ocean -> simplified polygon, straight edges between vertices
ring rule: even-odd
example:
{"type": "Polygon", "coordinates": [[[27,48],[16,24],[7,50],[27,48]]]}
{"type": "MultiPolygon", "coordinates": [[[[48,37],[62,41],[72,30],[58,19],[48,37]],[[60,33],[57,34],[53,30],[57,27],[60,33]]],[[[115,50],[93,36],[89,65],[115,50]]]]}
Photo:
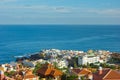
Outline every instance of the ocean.
{"type": "Polygon", "coordinates": [[[81,50],[86,51],[90,49],[97,50],[108,50],[114,52],[120,52],[120,25],[0,25],[0,64],[4,63],[8,63],[12,61],[15,61],[15,57],[13,56],[21,56],[30,54],[36,52],[38,52],[43,49],[51,49],[53,48],[63,50],[81,50]]]}

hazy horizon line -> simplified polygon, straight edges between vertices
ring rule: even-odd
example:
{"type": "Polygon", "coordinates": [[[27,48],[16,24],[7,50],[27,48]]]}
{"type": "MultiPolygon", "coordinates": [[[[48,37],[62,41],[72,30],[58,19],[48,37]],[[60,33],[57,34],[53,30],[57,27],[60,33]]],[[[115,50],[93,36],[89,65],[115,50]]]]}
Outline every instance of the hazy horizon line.
{"type": "Polygon", "coordinates": [[[92,26],[97,25],[104,25],[102,26],[107,25],[114,25],[119,26],[120,24],[0,24],[0,26],[9,25],[36,25],[34,26],[41,25],[77,25],[75,26],[79,25],[77,26],[82,25],[94,25],[92,26]]]}

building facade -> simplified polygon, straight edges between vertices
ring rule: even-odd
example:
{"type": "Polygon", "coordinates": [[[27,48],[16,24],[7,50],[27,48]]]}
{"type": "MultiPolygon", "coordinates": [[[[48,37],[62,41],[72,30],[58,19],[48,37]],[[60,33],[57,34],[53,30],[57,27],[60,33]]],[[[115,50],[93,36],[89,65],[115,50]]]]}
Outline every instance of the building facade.
{"type": "Polygon", "coordinates": [[[78,59],[78,65],[87,65],[88,62],[90,65],[90,63],[94,63],[99,62],[99,56],[90,56],[86,55],[84,56],[79,56],[78,59]]]}

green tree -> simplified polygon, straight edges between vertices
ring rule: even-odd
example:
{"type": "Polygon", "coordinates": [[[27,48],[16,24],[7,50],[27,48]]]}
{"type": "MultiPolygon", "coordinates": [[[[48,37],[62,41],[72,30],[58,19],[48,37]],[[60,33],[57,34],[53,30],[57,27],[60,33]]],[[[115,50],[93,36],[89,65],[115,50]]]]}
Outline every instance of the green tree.
{"type": "Polygon", "coordinates": [[[63,74],[61,78],[61,80],[67,80],[67,74],[63,74]]]}
{"type": "Polygon", "coordinates": [[[74,67],[77,68],[78,67],[76,61],[74,61],[74,67]]]}
{"type": "Polygon", "coordinates": [[[85,78],[83,77],[81,77],[81,80],[85,80],[85,78]]]}
{"type": "Polygon", "coordinates": [[[42,64],[38,63],[37,63],[33,71],[33,73],[35,73],[36,75],[37,70],[41,68],[42,66],[42,64]]]}
{"type": "Polygon", "coordinates": [[[71,75],[67,77],[67,80],[74,80],[79,77],[75,75],[71,75]]]}
{"type": "Polygon", "coordinates": [[[90,65],[91,68],[98,68],[99,66],[98,65],[94,65],[92,62],[90,65]]]}
{"type": "Polygon", "coordinates": [[[103,66],[101,67],[106,68],[107,66],[107,64],[105,63],[101,63],[100,66],[103,66]]]}
{"type": "Polygon", "coordinates": [[[4,74],[9,77],[13,76],[15,73],[15,71],[11,71],[9,72],[5,72],[4,74]]]}
{"type": "Polygon", "coordinates": [[[87,64],[87,68],[91,68],[90,64],[88,62],[87,64]]]}
{"type": "Polygon", "coordinates": [[[110,65],[112,66],[110,66],[108,67],[115,70],[117,68],[113,65],[110,65]]]}

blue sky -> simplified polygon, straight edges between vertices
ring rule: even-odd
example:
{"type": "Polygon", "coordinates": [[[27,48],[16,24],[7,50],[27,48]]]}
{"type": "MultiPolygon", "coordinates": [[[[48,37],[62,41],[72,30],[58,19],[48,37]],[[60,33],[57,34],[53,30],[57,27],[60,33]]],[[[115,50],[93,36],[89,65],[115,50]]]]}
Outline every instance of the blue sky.
{"type": "Polygon", "coordinates": [[[120,24],[120,0],[0,0],[0,24],[120,24]]]}

